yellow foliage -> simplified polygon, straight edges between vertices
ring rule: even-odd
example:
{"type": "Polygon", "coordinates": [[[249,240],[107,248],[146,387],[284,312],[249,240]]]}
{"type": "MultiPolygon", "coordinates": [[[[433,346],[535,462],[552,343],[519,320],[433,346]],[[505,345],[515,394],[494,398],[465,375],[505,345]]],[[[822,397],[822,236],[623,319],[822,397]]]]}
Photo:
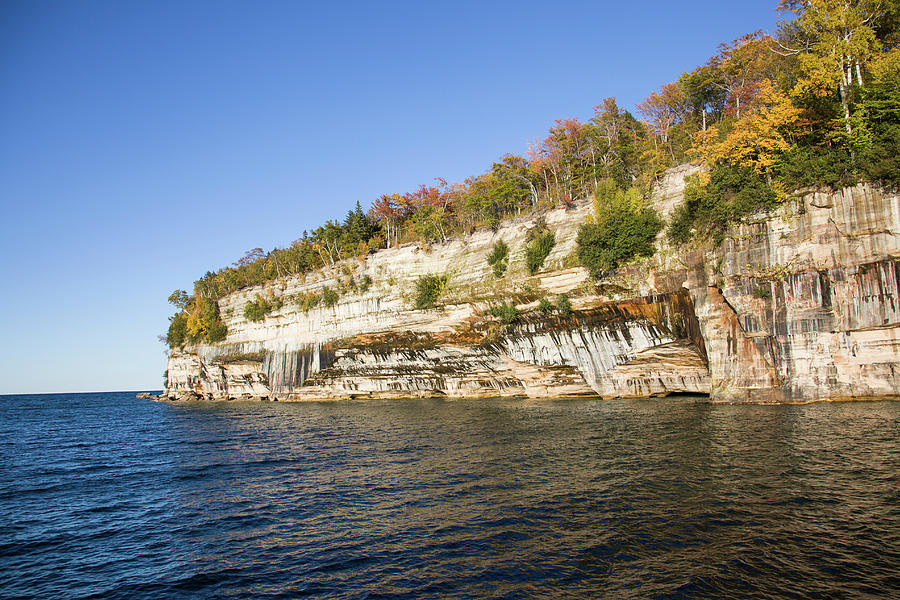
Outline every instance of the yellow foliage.
{"type": "Polygon", "coordinates": [[[186,327],[188,334],[192,337],[199,337],[200,334],[204,332],[204,325],[202,317],[202,313],[199,302],[195,302],[187,308],[188,316],[186,327]]]}
{"type": "Polygon", "coordinates": [[[797,120],[801,110],[793,106],[789,97],[775,88],[771,81],[765,80],[759,84],[759,91],[749,110],[736,122],[724,140],[717,141],[718,131],[713,127],[706,132],[699,132],[695,140],[698,146],[698,153],[707,161],[711,163],[722,161],[753,168],[760,174],[770,175],[777,154],[785,151],[791,146],[783,135],[797,120]]]}
{"type": "Polygon", "coordinates": [[[885,52],[877,56],[869,65],[869,71],[871,74],[874,82],[881,83],[897,77],[900,72],[900,48],[892,48],[889,52],[885,52]]]}

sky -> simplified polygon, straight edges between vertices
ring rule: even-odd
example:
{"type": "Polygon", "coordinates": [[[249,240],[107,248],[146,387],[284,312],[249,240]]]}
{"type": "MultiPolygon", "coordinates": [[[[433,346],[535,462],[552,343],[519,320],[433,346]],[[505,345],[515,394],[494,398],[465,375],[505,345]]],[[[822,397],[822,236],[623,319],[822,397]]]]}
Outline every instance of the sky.
{"type": "Polygon", "coordinates": [[[484,172],[505,152],[522,153],[559,118],[589,119],[595,106],[611,95],[630,110],[653,90],[705,62],[719,44],[759,29],[773,31],[779,19],[774,0],[735,3],[722,1],[617,3],[568,1],[448,2],[110,1],[0,1],[0,341],[0,394],[160,389],[166,362],[165,347],[158,339],[174,310],[166,299],[174,289],[192,289],[194,279],[238,260],[247,249],[282,247],[328,219],[342,219],[358,200],[365,207],[382,193],[405,193],[440,176],[452,182],[484,172]]]}

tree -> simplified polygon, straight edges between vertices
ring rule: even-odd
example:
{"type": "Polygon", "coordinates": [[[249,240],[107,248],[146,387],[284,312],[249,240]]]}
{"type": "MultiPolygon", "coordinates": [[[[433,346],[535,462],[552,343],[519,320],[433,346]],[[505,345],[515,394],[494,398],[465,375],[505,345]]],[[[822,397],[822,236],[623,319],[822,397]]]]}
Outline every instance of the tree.
{"type": "Polygon", "coordinates": [[[723,161],[742,166],[751,167],[757,172],[766,176],[767,180],[771,182],[773,167],[779,154],[785,152],[791,146],[785,135],[799,118],[800,110],[793,106],[789,97],[777,90],[769,80],[764,80],[758,84],[759,92],[750,107],[727,134],[724,140],[716,141],[718,132],[715,126],[701,136],[698,152],[710,163],[723,161]]]}
{"type": "Polygon", "coordinates": [[[595,194],[594,213],[588,221],[579,228],[577,239],[577,255],[581,264],[588,269],[593,277],[598,278],[636,256],[651,256],[655,250],[654,240],[663,225],[653,209],[645,206],[643,199],[638,190],[631,188],[625,191],[608,184],[601,184],[595,194]]]}
{"type": "Polygon", "coordinates": [[[257,247],[247,251],[244,256],[237,260],[233,265],[240,267],[249,265],[259,260],[264,258],[265,254],[262,248],[257,247]]]}
{"type": "Polygon", "coordinates": [[[185,309],[190,302],[192,302],[193,298],[187,294],[187,292],[183,290],[175,290],[168,298],[168,302],[172,304],[181,311],[185,309]]]}
{"type": "Polygon", "coordinates": [[[711,65],[707,64],[696,69],[689,73],[683,73],[678,81],[684,91],[691,106],[695,116],[699,116],[701,123],[701,130],[705,131],[707,127],[707,114],[712,115],[718,120],[723,114],[728,93],[725,77],[720,70],[711,65]]]}
{"type": "Polygon", "coordinates": [[[363,211],[358,200],[355,209],[348,212],[343,224],[344,236],[343,234],[342,246],[345,253],[350,254],[357,251],[361,248],[365,251],[369,250],[367,244],[377,230],[376,226],[371,222],[363,211]]]}
{"type": "Polygon", "coordinates": [[[534,173],[529,168],[528,162],[522,157],[514,154],[505,154],[500,161],[493,163],[490,174],[493,181],[491,197],[495,204],[504,212],[521,212],[522,208],[529,206],[537,199],[536,183],[534,173]]]}
{"type": "Polygon", "coordinates": [[[759,30],[736,39],[729,43],[719,44],[719,53],[707,63],[715,72],[716,82],[720,90],[725,92],[726,109],[738,119],[741,118],[744,106],[750,102],[758,91],[758,82],[772,77],[772,53],[770,49],[770,38],[759,30]]]}
{"type": "Polygon", "coordinates": [[[895,48],[889,52],[881,55],[870,63],[870,81],[863,93],[862,107],[866,118],[864,123],[870,133],[868,146],[859,148],[866,159],[864,169],[870,178],[895,185],[900,184],[900,48],[895,48]]]}
{"type": "Polygon", "coordinates": [[[794,89],[794,94],[828,95],[837,87],[842,108],[844,128],[848,139],[854,134],[851,116],[851,87],[854,82],[861,87],[864,83],[863,74],[865,67],[878,48],[878,43],[872,23],[880,13],[881,3],[873,0],[781,0],[778,5],[780,11],[798,14],[791,28],[798,34],[792,45],[780,43],[780,51],[784,54],[798,55],[802,76],[794,89]]]}
{"type": "Polygon", "coordinates": [[[399,194],[384,194],[377,199],[372,205],[370,209],[370,214],[373,220],[380,225],[386,236],[386,244],[389,246],[398,243],[402,218],[400,203],[401,198],[399,194]]]}
{"type": "Polygon", "coordinates": [[[509,249],[504,240],[500,239],[494,244],[491,252],[487,258],[487,262],[492,268],[494,276],[498,278],[504,274],[508,266],[508,259],[509,249]]]}
{"type": "Polygon", "coordinates": [[[666,145],[673,161],[676,157],[672,147],[670,133],[673,126],[680,121],[689,113],[690,107],[687,95],[678,83],[669,83],[662,86],[659,92],[653,92],[642,102],[637,105],[638,111],[648,119],[654,131],[666,145]]]}
{"type": "Polygon", "coordinates": [[[425,242],[445,241],[447,238],[447,231],[452,222],[449,215],[442,207],[435,207],[429,204],[424,204],[415,212],[412,218],[413,227],[417,235],[425,242]]]}
{"type": "Polygon", "coordinates": [[[599,178],[611,178],[623,187],[628,187],[638,178],[642,169],[640,158],[640,148],[645,143],[646,132],[642,125],[628,111],[622,110],[618,105],[614,97],[604,99],[602,104],[594,107],[595,113],[590,122],[596,146],[595,150],[598,161],[599,178]]]}

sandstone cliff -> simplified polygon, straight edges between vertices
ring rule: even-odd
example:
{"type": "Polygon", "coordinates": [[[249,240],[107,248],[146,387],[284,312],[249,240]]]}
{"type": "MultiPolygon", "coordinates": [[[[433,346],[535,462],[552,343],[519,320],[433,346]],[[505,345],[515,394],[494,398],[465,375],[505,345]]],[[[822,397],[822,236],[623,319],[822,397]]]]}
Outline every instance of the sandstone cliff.
{"type": "MultiPolygon", "coordinates": [[[[426,249],[414,244],[388,249],[320,271],[233,293],[218,302],[229,331],[225,342],[171,351],[165,397],[254,398],[297,400],[318,398],[435,396],[470,397],[650,396],[677,393],[708,393],[714,402],[777,402],[896,396],[900,384],[900,195],[862,185],[832,193],[815,192],[785,203],[777,211],[731,229],[721,246],[695,249],[670,248],[660,236],[658,255],[595,283],[574,260],[576,232],[590,210],[588,202],[542,215],[558,240],[539,275],[527,276],[522,257],[525,236],[534,216],[505,223],[497,232],[486,230],[426,249]],[[431,273],[450,274],[448,289],[435,309],[415,310],[411,299],[416,278],[431,273]],[[244,319],[244,306],[259,295],[280,298],[283,306],[258,323],[244,319]],[[511,247],[510,269],[504,277],[495,279],[485,258],[498,238],[511,247]],[[296,299],[327,287],[346,290],[336,305],[302,310],[296,299]],[[521,315],[509,325],[485,314],[490,305],[514,301],[521,315]],[[540,299],[555,300],[560,293],[570,296],[573,312],[536,310],[540,299]],[[368,276],[373,283],[365,292],[351,291],[347,282],[368,276]]],[[[682,201],[683,179],[693,167],[671,169],[653,197],[658,210],[665,216],[682,201]]]]}

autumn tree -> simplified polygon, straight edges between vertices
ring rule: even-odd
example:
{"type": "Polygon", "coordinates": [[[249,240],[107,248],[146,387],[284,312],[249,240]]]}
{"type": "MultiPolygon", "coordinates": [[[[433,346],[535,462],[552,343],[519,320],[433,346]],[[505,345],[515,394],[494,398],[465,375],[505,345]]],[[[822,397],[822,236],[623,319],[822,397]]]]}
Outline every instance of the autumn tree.
{"type": "Polygon", "coordinates": [[[400,226],[402,222],[402,214],[400,204],[401,198],[399,194],[384,194],[373,202],[369,213],[373,221],[379,224],[386,237],[386,242],[387,246],[391,246],[399,242],[400,226]]]}
{"type": "Polygon", "coordinates": [[[872,0],[781,0],[778,5],[779,10],[796,14],[797,18],[784,31],[791,31],[791,36],[783,35],[779,43],[779,51],[783,54],[798,56],[802,74],[794,90],[795,95],[811,94],[817,96],[829,95],[836,88],[838,92],[842,110],[842,122],[848,141],[854,136],[851,115],[852,85],[864,86],[863,73],[867,64],[878,49],[879,44],[872,26],[874,21],[881,12],[882,3],[872,0]]]}
{"type": "Polygon", "coordinates": [[[689,100],[682,87],[677,83],[663,84],[659,92],[653,92],[642,102],[637,105],[638,111],[647,118],[652,130],[666,146],[673,161],[677,158],[673,148],[671,134],[673,126],[682,121],[690,113],[690,105],[689,100]]]}
{"type": "Polygon", "coordinates": [[[758,173],[764,175],[770,183],[772,179],[773,166],[779,154],[785,152],[791,146],[787,137],[801,110],[793,106],[789,97],[775,88],[769,80],[763,80],[759,85],[758,93],[741,118],[734,123],[731,129],[721,141],[716,140],[718,132],[715,127],[702,134],[698,152],[710,163],[725,162],[752,168],[758,173]]]}

